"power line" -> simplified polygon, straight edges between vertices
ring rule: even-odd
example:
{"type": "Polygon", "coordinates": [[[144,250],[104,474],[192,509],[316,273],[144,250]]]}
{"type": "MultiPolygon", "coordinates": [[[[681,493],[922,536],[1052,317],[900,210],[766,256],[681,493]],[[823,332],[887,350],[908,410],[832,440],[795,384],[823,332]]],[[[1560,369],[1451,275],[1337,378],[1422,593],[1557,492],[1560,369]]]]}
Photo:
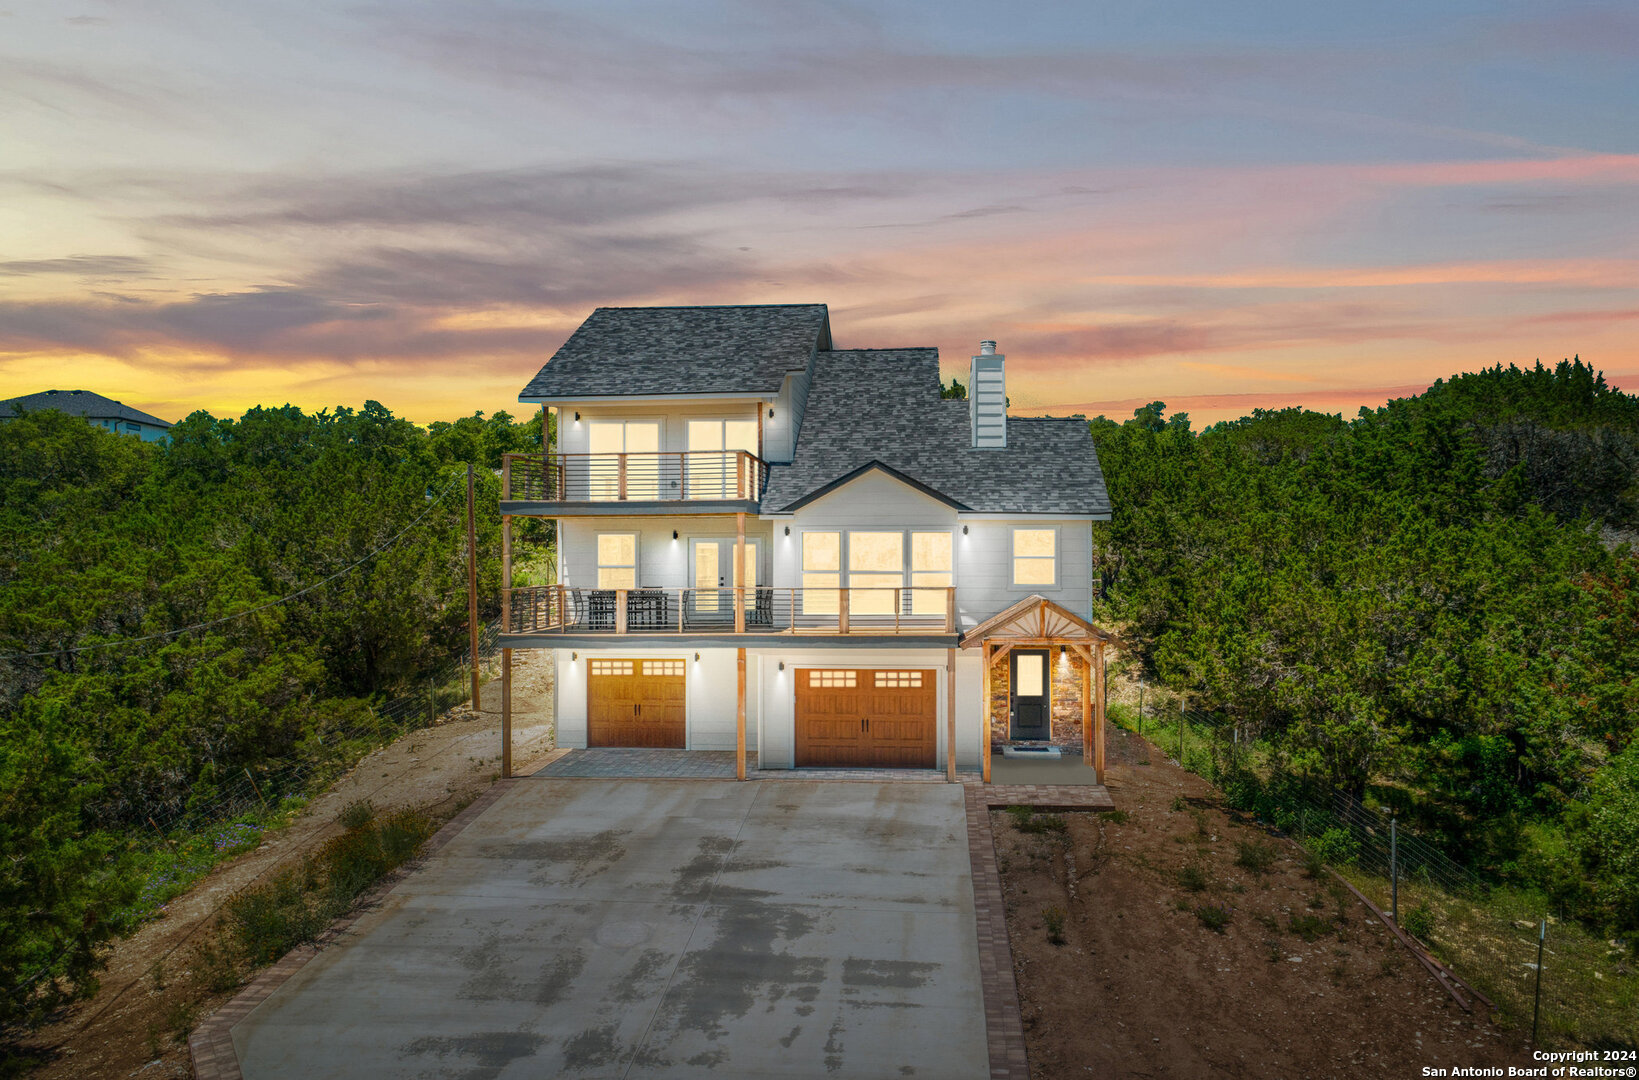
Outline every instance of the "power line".
{"type": "Polygon", "coordinates": [[[461,478],[457,477],[451,480],[441,492],[430,501],[426,510],[397,534],[347,567],[296,592],[235,614],[185,627],[134,638],[118,638],[96,644],[24,654],[0,654],[0,661],[10,661],[92,651],[116,645],[132,645],[148,641],[167,638],[216,626],[266,610],[307,594],[345,575],[389,548],[423,521],[461,478]]]}

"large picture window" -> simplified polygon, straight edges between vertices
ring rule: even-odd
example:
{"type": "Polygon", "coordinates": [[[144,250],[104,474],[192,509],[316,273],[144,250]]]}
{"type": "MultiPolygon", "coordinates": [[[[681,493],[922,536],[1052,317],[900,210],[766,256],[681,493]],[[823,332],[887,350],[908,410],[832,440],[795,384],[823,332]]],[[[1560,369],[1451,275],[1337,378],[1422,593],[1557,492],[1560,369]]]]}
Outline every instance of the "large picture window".
{"type": "Polygon", "coordinates": [[[637,535],[629,533],[606,533],[597,535],[598,585],[599,589],[631,589],[637,586],[637,535]]]}
{"type": "Polygon", "coordinates": [[[922,615],[943,614],[946,609],[946,594],[941,591],[952,584],[952,537],[949,532],[912,532],[911,537],[911,584],[914,590],[911,605],[912,613],[922,615]]]}
{"type": "Polygon", "coordinates": [[[1016,528],[1012,532],[1012,583],[1017,586],[1051,586],[1057,584],[1057,529],[1038,529],[1016,528]]]}
{"type": "Polygon", "coordinates": [[[660,424],[655,421],[595,421],[590,421],[588,444],[591,456],[586,459],[588,497],[594,500],[614,500],[620,498],[624,477],[625,499],[656,500],[660,494],[657,453],[660,448],[660,424]],[[641,457],[621,457],[635,454],[641,457]]]}
{"type": "Polygon", "coordinates": [[[837,532],[803,532],[802,537],[802,569],[803,609],[807,613],[821,615],[836,615],[839,610],[839,599],[836,590],[840,585],[841,553],[841,534],[837,532]]]}
{"type": "Polygon", "coordinates": [[[895,611],[896,590],[904,585],[904,533],[851,531],[848,536],[849,590],[850,613],[864,615],[892,615],[895,611]]]}

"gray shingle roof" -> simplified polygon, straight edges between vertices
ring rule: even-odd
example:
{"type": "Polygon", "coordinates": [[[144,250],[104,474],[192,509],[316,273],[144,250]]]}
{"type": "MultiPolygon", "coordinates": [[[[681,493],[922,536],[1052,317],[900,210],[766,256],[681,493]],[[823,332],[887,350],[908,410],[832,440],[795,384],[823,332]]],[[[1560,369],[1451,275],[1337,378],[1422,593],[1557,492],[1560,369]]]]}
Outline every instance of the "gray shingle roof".
{"type": "Polygon", "coordinates": [[[772,466],[762,503],[764,511],[780,512],[874,461],[903,474],[970,511],[992,513],[1109,514],[1110,503],[1088,424],[1082,419],[1008,418],[1008,446],[1004,449],[972,450],[967,401],[939,399],[938,352],[934,348],[819,352],[794,462],[772,466]]]}
{"type": "Polygon", "coordinates": [[[15,407],[19,406],[25,411],[39,411],[55,409],[68,414],[94,419],[116,419],[132,421],[167,428],[173,425],[169,422],[93,392],[84,390],[48,390],[11,399],[0,400],[0,419],[11,419],[15,414],[15,407]]]}
{"type": "Polygon", "coordinates": [[[830,348],[826,306],[822,304],[700,307],[597,308],[521,391],[520,399],[733,392],[772,398],[780,390],[788,373],[805,369],[816,350],[830,348]]]}

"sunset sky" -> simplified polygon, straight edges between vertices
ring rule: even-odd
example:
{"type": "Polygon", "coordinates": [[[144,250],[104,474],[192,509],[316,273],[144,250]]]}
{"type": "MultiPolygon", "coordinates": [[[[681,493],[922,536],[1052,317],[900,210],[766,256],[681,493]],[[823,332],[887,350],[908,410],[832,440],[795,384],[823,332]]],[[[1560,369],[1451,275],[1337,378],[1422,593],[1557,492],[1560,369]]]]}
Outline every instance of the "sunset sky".
{"type": "Polygon", "coordinates": [[[1350,414],[1459,370],[1580,355],[1630,391],[1639,381],[1639,8],[1545,3],[1193,3],[733,3],[267,2],[0,0],[0,399],[50,388],[95,390],[175,421],[196,408],[231,416],[254,404],[357,405],[372,398],[419,422],[517,406],[518,389],[594,306],[824,301],[839,347],[937,345],[948,375],[963,372],[981,337],[1000,341],[1015,413],[1129,414],[1155,397],[1202,423],[1289,403],[1350,414]]]}

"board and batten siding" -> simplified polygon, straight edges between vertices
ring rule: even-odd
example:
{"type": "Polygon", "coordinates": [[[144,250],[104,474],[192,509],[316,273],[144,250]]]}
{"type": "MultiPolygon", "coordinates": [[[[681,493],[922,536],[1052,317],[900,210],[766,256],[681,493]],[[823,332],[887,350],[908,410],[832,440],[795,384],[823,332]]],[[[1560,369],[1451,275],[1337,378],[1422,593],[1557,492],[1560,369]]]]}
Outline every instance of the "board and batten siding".
{"type": "Polygon", "coordinates": [[[787,538],[778,519],[774,523],[772,584],[778,587],[801,587],[801,536],[804,531],[897,530],[949,530],[953,536],[953,561],[959,621],[964,629],[975,625],[1031,594],[1040,593],[1086,619],[1092,616],[1092,531],[1090,521],[1029,517],[961,521],[955,509],[880,471],[872,471],[800,509],[788,520],[792,534],[787,538]],[[1013,586],[1012,581],[1012,532],[1014,528],[1054,528],[1058,535],[1057,583],[1052,586],[1013,586]]]}
{"type": "MultiPolygon", "coordinates": [[[[667,648],[615,646],[607,648],[553,648],[557,680],[554,707],[557,746],[583,749],[587,742],[587,676],[591,659],[685,659],[687,750],[734,750],[736,746],[737,700],[737,650],[732,648],[695,649],[684,644],[667,648]],[[692,659],[697,651],[701,660],[692,659]]],[[[757,666],[747,660],[747,706],[748,752],[754,752],[757,746],[759,690],[757,666]]]]}
{"type": "MultiPolygon", "coordinates": [[[[566,518],[560,520],[560,542],[559,581],[566,585],[587,588],[597,587],[597,536],[601,533],[635,533],[638,537],[638,584],[643,587],[674,589],[694,587],[689,540],[693,538],[734,539],[737,533],[733,516],[672,518],[633,515],[590,518],[566,518]],[[678,540],[671,539],[674,529],[680,534],[678,540]]],[[[747,515],[747,538],[761,541],[759,580],[765,580],[770,570],[769,550],[773,531],[772,524],[747,515]]]]}

